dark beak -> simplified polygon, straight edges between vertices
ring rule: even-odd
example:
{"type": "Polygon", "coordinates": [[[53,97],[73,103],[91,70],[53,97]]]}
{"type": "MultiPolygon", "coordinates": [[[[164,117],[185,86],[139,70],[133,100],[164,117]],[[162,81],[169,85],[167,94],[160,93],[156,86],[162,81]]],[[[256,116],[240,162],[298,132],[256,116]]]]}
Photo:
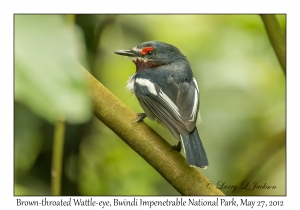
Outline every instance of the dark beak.
{"type": "Polygon", "coordinates": [[[132,57],[137,56],[137,54],[131,50],[118,50],[114,52],[119,55],[132,57]]]}

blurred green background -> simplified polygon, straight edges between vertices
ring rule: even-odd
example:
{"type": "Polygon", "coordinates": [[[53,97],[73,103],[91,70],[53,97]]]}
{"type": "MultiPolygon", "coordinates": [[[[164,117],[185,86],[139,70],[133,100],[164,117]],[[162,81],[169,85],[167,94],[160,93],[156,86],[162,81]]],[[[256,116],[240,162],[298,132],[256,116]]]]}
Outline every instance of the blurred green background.
{"type": "MultiPolygon", "coordinates": [[[[66,119],[62,182],[62,195],[180,195],[177,191],[150,166],[109,129],[92,115],[92,109],[86,92],[84,79],[77,65],[77,61],[90,71],[94,76],[129,107],[136,112],[142,111],[135,97],[126,90],[126,81],[135,70],[134,64],[124,57],[115,55],[114,51],[121,49],[129,49],[145,41],[158,40],[176,45],[189,60],[200,89],[200,109],[202,122],[196,123],[206,149],[210,164],[209,169],[200,171],[218,187],[237,185],[237,190],[221,189],[227,195],[286,195],[286,79],[267,37],[264,26],[259,15],[15,15],[15,92],[14,115],[14,171],[15,195],[51,195],[51,161],[55,119],[62,118],[66,119]],[[245,180],[251,187],[255,181],[263,185],[277,186],[274,189],[263,189],[247,190],[239,188],[245,180]]],[[[146,122],[173,145],[177,143],[168,130],[145,118],[146,122]]],[[[277,15],[281,28],[286,31],[286,15],[277,15]]]]}

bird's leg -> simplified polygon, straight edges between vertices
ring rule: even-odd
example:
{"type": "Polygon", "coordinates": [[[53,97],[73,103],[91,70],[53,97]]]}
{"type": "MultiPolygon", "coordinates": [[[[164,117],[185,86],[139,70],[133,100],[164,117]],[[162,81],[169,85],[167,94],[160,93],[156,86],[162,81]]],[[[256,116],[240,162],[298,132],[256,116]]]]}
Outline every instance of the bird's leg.
{"type": "Polygon", "coordinates": [[[180,140],[177,145],[172,146],[173,149],[179,152],[180,152],[182,147],[182,143],[180,140]]]}
{"type": "Polygon", "coordinates": [[[144,113],[137,113],[138,117],[139,116],[137,120],[134,122],[139,122],[144,121],[142,120],[148,116],[144,113]]]}

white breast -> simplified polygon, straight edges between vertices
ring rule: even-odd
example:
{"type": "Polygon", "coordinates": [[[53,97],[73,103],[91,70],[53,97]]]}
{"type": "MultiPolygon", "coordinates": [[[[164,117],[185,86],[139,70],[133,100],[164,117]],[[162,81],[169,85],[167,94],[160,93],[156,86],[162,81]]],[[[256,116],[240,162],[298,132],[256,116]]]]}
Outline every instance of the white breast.
{"type": "Polygon", "coordinates": [[[133,93],[134,91],[134,83],[136,74],[132,74],[134,75],[131,75],[127,82],[127,87],[126,85],[127,90],[133,93]]]}

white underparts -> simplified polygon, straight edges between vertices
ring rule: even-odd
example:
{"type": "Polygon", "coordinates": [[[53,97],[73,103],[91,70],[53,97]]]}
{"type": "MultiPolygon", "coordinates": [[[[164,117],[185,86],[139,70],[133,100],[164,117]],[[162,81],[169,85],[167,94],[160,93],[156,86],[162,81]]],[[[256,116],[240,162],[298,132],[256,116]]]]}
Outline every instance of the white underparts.
{"type": "Polygon", "coordinates": [[[131,75],[127,82],[127,87],[126,85],[127,90],[133,93],[134,91],[134,85],[135,75],[137,74],[132,74],[134,75],[131,75]]]}

